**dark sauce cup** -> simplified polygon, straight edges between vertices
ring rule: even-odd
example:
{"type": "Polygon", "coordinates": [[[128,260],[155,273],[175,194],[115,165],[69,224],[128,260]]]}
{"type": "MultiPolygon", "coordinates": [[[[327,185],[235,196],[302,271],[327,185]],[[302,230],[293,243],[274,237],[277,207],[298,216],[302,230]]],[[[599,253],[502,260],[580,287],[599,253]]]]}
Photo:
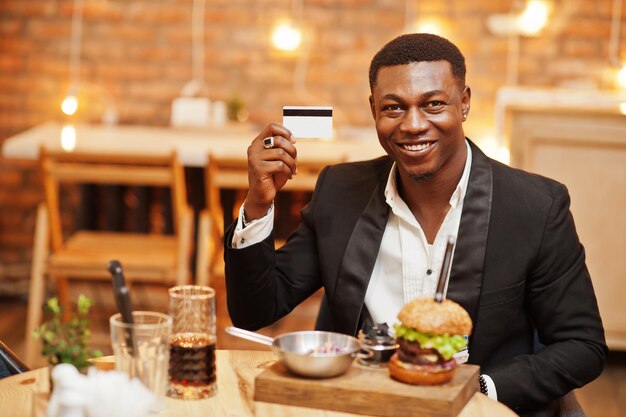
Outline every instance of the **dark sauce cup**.
{"type": "Polygon", "coordinates": [[[361,350],[368,354],[363,357],[359,357],[358,361],[361,365],[376,368],[386,367],[392,355],[396,352],[398,345],[394,337],[387,335],[382,336],[378,335],[374,336],[369,336],[361,331],[358,336],[361,350]]]}

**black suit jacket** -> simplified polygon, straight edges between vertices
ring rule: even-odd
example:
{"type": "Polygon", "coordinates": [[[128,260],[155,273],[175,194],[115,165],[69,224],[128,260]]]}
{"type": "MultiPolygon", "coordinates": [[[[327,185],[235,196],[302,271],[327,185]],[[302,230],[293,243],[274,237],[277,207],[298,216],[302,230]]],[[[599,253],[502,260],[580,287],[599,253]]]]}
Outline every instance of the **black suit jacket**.
{"type": "MultiPolygon", "coordinates": [[[[594,379],[602,370],[607,350],[597,304],[585,262],[584,250],[578,238],[569,208],[569,197],[565,186],[552,180],[511,168],[488,158],[471,142],[472,166],[459,229],[447,296],[461,304],[470,314],[475,326],[469,341],[470,363],[478,364],[494,381],[500,401],[517,411],[539,407],[594,379]],[[546,347],[536,353],[535,336],[546,347]]],[[[280,250],[274,252],[273,237],[244,249],[230,248],[234,224],[225,235],[226,282],[229,313],[235,325],[255,329],[272,324],[321,287],[325,289],[318,328],[356,335],[364,308],[364,298],[390,210],[383,195],[392,162],[387,156],[374,160],[327,167],[321,174],[310,204],[302,210],[302,223],[280,250]]]]}

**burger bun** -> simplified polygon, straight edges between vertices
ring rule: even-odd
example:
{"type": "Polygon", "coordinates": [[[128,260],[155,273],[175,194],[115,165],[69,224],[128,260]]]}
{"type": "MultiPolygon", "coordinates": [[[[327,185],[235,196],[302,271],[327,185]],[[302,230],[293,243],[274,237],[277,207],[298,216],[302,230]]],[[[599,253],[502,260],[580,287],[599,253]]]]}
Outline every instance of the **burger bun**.
{"type": "Polygon", "coordinates": [[[449,382],[453,377],[456,370],[456,366],[449,368],[435,367],[427,365],[416,365],[401,361],[397,353],[392,356],[388,365],[389,372],[391,377],[401,382],[414,385],[440,385],[449,382]]]}
{"type": "Polygon", "coordinates": [[[466,310],[454,301],[446,299],[439,303],[430,297],[415,299],[406,304],[398,314],[398,318],[405,326],[410,327],[425,333],[440,335],[446,333],[452,335],[470,335],[472,328],[472,321],[466,310]]]}

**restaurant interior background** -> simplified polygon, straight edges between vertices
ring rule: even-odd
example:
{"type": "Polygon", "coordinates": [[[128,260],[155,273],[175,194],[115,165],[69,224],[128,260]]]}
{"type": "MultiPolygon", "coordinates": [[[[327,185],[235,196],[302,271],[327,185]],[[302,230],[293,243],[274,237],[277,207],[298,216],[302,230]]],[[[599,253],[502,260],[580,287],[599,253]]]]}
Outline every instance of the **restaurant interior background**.
{"type": "MultiPolygon", "coordinates": [[[[561,179],[574,191],[609,185],[614,188],[578,198],[572,191],[574,216],[599,217],[580,231],[584,245],[592,230],[617,230],[588,248],[589,259],[601,259],[600,251],[616,260],[624,247],[624,221],[614,219],[626,206],[621,185],[626,184],[626,93],[625,8],[620,0],[471,0],[0,0],[0,141],[45,122],[164,126],[177,123],[172,104],[178,97],[193,96],[213,105],[205,123],[250,126],[250,141],[267,122],[280,122],[282,105],[332,105],[336,134],[376,141],[369,107],[367,70],[373,54],[387,41],[404,32],[423,31],[440,34],[454,41],[465,55],[468,69],[467,82],[472,88],[472,109],[465,127],[467,136],[496,159],[561,179]],[[515,110],[537,116],[526,123],[552,129],[541,117],[546,114],[568,121],[590,117],[601,137],[597,146],[579,140],[573,147],[558,148],[572,138],[556,137],[550,130],[519,144],[513,141],[515,110]],[[598,157],[595,168],[587,172],[592,183],[581,186],[567,182],[586,170],[560,161],[560,157],[583,165],[598,157]],[[592,214],[597,204],[608,208],[608,216],[592,214]],[[544,148],[532,150],[546,135],[551,137],[544,148]],[[549,170],[553,162],[564,170],[549,170]],[[611,125],[611,138],[602,128],[611,125]],[[606,194],[617,200],[606,201],[606,194]]],[[[43,198],[35,160],[1,157],[0,170],[0,305],[25,304],[30,271],[36,208],[43,198]]],[[[601,307],[604,317],[623,339],[613,345],[612,362],[602,378],[584,389],[581,400],[590,416],[617,416],[626,406],[626,362],[620,350],[626,349],[626,322],[623,306],[601,307]]],[[[2,312],[1,340],[23,324],[23,315],[15,322],[2,312]]],[[[595,281],[605,276],[623,277],[624,260],[607,270],[597,267],[595,281]]],[[[620,298],[624,283],[606,293],[620,298]]],[[[302,313],[308,326],[314,307],[302,313]]],[[[522,124],[520,136],[531,128],[522,124]]]]}

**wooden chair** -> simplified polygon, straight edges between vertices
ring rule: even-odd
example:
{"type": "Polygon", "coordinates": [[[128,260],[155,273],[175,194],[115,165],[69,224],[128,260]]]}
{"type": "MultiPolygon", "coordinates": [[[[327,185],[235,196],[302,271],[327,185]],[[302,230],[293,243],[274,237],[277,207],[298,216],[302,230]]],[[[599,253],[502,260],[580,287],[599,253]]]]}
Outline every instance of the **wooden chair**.
{"type": "MultiPolygon", "coordinates": [[[[205,169],[206,208],[200,213],[198,224],[197,242],[196,281],[198,285],[209,285],[210,277],[216,273],[222,261],[224,228],[224,214],[220,194],[221,189],[228,189],[235,190],[238,196],[234,205],[233,217],[237,218],[239,208],[245,198],[248,187],[248,173],[247,160],[243,158],[228,158],[213,154],[208,156],[208,163],[205,169]]],[[[286,183],[280,192],[299,191],[304,192],[313,191],[320,171],[326,166],[346,161],[345,155],[332,155],[323,159],[311,160],[304,160],[300,158],[298,162],[298,174],[286,183]]],[[[283,242],[278,241],[276,246],[281,246],[283,242]]]]}
{"type": "Polygon", "coordinates": [[[126,156],[98,154],[51,152],[41,148],[39,161],[45,198],[45,202],[38,206],[26,328],[26,362],[31,364],[35,357],[37,346],[31,335],[41,320],[41,311],[45,290],[45,275],[55,280],[61,304],[69,311],[68,278],[111,280],[105,264],[116,258],[123,265],[126,277],[131,282],[137,280],[162,283],[171,285],[188,283],[190,279],[190,263],[193,238],[193,219],[191,210],[187,204],[183,169],[175,154],[160,156],[130,155],[126,156]],[[160,234],[77,230],[70,233],[63,232],[59,193],[63,183],[163,187],[170,190],[173,221],[173,235],[160,234]]]}

